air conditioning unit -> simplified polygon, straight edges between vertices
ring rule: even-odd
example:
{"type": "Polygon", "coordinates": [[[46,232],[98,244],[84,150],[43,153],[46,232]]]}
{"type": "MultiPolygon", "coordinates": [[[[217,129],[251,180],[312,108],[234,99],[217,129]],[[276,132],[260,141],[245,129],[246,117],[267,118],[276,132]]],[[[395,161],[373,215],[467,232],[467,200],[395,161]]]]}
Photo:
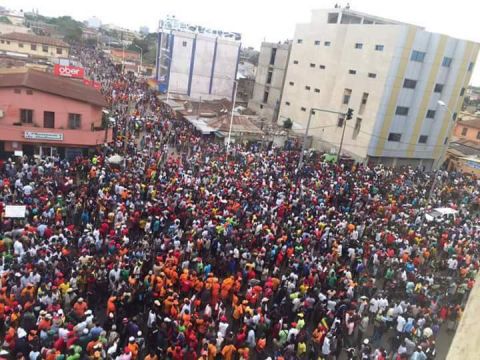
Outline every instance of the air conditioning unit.
{"type": "Polygon", "coordinates": [[[0,119],[4,117],[4,112],[1,108],[0,111],[0,119]]]}

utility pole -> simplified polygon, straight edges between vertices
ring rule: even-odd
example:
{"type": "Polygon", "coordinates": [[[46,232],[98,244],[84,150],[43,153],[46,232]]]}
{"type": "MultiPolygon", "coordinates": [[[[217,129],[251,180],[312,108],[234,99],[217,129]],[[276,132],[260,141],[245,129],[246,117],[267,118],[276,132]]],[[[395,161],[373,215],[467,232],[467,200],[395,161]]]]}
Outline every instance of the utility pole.
{"type": "Polygon", "coordinates": [[[338,163],[340,159],[341,153],[342,148],[343,144],[344,137],[346,125],[347,120],[348,120],[352,119],[353,111],[353,109],[349,108],[348,109],[346,115],[345,113],[345,118],[343,122],[343,126],[341,139],[337,155],[336,163],[338,163]]]}
{"type": "MultiPolygon", "coordinates": [[[[342,115],[346,116],[347,114],[340,112],[317,108],[311,108],[309,114],[307,125],[304,135],[303,140],[302,149],[300,155],[300,157],[297,169],[300,170],[303,166],[304,153],[306,149],[309,131],[311,122],[311,118],[315,111],[330,113],[342,115]]],[[[342,135],[342,141],[343,139],[343,133],[342,135]]]]}

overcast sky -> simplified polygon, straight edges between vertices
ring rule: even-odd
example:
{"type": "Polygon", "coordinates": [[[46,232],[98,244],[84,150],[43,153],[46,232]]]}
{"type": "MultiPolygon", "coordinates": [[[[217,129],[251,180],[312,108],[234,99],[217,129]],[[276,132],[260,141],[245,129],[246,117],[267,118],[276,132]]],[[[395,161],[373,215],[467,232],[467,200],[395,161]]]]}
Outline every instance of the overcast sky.
{"type": "MultiPolygon", "coordinates": [[[[85,20],[93,16],[99,17],[103,23],[111,23],[136,30],[141,26],[148,26],[151,31],[155,30],[159,19],[169,15],[174,15],[182,21],[218,29],[242,33],[244,45],[259,48],[261,40],[280,41],[293,37],[295,23],[308,22],[311,8],[333,8],[337,1],[317,0],[166,0],[161,1],[149,0],[118,1],[104,0],[63,1],[53,0],[0,0],[0,5],[19,10],[30,11],[35,8],[43,15],[52,16],[69,15],[79,20],[85,20]]],[[[480,12],[480,0],[459,0],[453,1],[425,0],[353,0],[349,2],[352,9],[423,26],[430,31],[439,32],[452,36],[480,42],[480,27],[478,19],[480,12]]],[[[480,85],[480,66],[476,66],[472,81],[473,85],[480,85]]],[[[342,5],[346,5],[347,1],[339,2],[342,5]]]]}

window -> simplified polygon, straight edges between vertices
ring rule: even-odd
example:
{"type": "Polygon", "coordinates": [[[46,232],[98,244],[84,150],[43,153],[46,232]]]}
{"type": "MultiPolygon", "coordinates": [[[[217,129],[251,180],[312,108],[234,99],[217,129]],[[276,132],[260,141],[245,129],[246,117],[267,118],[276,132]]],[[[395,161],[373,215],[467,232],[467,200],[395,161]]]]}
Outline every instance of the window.
{"type": "Polygon", "coordinates": [[[376,45],[375,46],[375,50],[378,51],[383,51],[384,49],[384,45],[378,44],[376,45]]]}
{"type": "Polygon", "coordinates": [[[316,88],[314,89],[315,93],[320,93],[320,89],[316,88]]]}
{"type": "Polygon", "coordinates": [[[0,43],[3,44],[5,43],[5,40],[0,40],[0,43]]]}
{"type": "Polygon", "coordinates": [[[418,143],[422,144],[426,144],[428,139],[428,135],[420,135],[418,142],[418,143]]]}
{"type": "Polygon", "coordinates": [[[42,45],[42,51],[44,52],[48,52],[48,46],[46,45],[42,45]]]}
{"type": "Polygon", "coordinates": [[[305,112],[306,110],[306,108],[305,107],[301,107],[301,111],[305,112]]]}
{"type": "Polygon", "coordinates": [[[21,123],[27,123],[31,124],[33,121],[33,110],[29,109],[20,109],[20,119],[21,123]]]}
{"type": "Polygon", "coordinates": [[[465,88],[462,88],[460,92],[460,95],[461,97],[464,96],[465,90],[465,88]]]}
{"type": "Polygon", "coordinates": [[[364,92],[362,96],[361,105],[366,105],[367,103],[368,98],[369,94],[369,93],[364,92]]]}
{"type": "Polygon", "coordinates": [[[408,115],[409,109],[408,107],[398,106],[397,106],[395,114],[397,115],[406,116],[408,115]]]}
{"type": "Polygon", "coordinates": [[[368,77],[371,78],[376,78],[376,73],[368,73],[368,77]]]}
{"type": "Polygon", "coordinates": [[[388,137],[388,141],[393,142],[400,142],[401,138],[401,134],[399,133],[389,133],[388,137]]]}
{"type": "Polygon", "coordinates": [[[452,119],[454,122],[457,118],[457,112],[454,112],[452,116],[452,119]]]}
{"type": "Polygon", "coordinates": [[[325,65],[319,65],[320,70],[321,69],[325,69],[326,68],[325,65]]]}
{"type": "Polygon", "coordinates": [[[285,104],[286,106],[290,106],[290,102],[286,101],[285,104]]]}
{"type": "Polygon", "coordinates": [[[273,73],[271,70],[269,72],[268,70],[266,82],[267,84],[271,84],[273,73]]]}
{"type": "Polygon", "coordinates": [[[321,41],[319,40],[315,40],[314,42],[314,46],[315,45],[317,46],[321,44],[321,41]]]}
{"type": "Polygon", "coordinates": [[[182,44],[183,47],[187,47],[187,41],[183,41],[182,44]]]}
{"type": "Polygon", "coordinates": [[[81,115],[79,114],[73,113],[69,113],[68,116],[68,128],[71,129],[79,129],[81,126],[81,115]]]}
{"type": "Polygon", "coordinates": [[[48,111],[44,111],[44,120],[43,127],[46,128],[55,128],[55,113],[53,112],[48,111]]]}
{"type": "Polygon", "coordinates": [[[404,79],[403,87],[406,88],[411,89],[415,89],[417,82],[418,81],[411,79],[406,79],[408,78],[404,79]]]}
{"type": "Polygon", "coordinates": [[[303,40],[301,39],[297,39],[297,44],[302,44],[303,42],[303,40]]]}
{"type": "Polygon", "coordinates": [[[357,117],[356,120],[352,136],[352,139],[356,139],[360,131],[362,120],[361,118],[357,117]]]}
{"type": "Polygon", "coordinates": [[[293,63],[294,64],[298,64],[299,63],[298,60],[294,60],[293,63]]]}
{"type": "Polygon", "coordinates": [[[326,47],[331,46],[331,42],[329,41],[325,41],[324,44],[324,46],[328,46],[326,47]]]}
{"type": "Polygon", "coordinates": [[[443,86],[445,85],[437,83],[434,88],[434,92],[437,93],[441,93],[443,90],[443,86]]]}
{"type": "Polygon", "coordinates": [[[18,47],[21,48],[25,47],[24,46],[24,44],[22,43],[18,43],[18,47]]]}
{"type": "Polygon", "coordinates": [[[263,109],[264,107],[264,105],[262,104],[260,104],[260,109],[263,109]]]}
{"type": "Polygon", "coordinates": [[[339,115],[337,122],[337,127],[342,127],[344,126],[345,118],[344,119],[343,115],[339,115]]]}
{"type": "Polygon", "coordinates": [[[362,49],[363,48],[363,44],[361,43],[355,43],[355,49],[362,49]]]}
{"type": "Polygon", "coordinates": [[[294,86],[294,82],[289,82],[290,87],[291,86],[294,86]]]}
{"type": "Polygon", "coordinates": [[[305,86],[305,90],[310,91],[311,89],[311,87],[309,86],[305,86]]]}
{"type": "Polygon", "coordinates": [[[462,136],[466,136],[468,131],[468,128],[467,127],[463,127],[462,130],[461,134],[462,136]]]}
{"type": "Polygon", "coordinates": [[[444,57],[442,62],[442,66],[446,67],[450,67],[450,66],[452,62],[452,58],[448,57],[444,57]]]}
{"type": "Polygon", "coordinates": [[[476,137],[476,139],[480,139],[480,131],[478,131],[476,137]]]}
{"type": "Polygon", "coordinates": [[[56,54],[62,55],[61,54],[63,53],[63,49],[61,48],[56,48],[56,54]]]}
{"type": "Polygon", "coordinates": [[[352,91],[353,90],[345,88],[347,89],[344,89],[343,102],[344,105],[348,105],[352,92],[352,91]]]}
{"type": "Polygon", "coordinates": [[[33,90],[29,89],[27,89],[26,92],[27,95],[33,95],[33,90]]]}
{"type": "Polygon", "coordinates": [[[10,41],[7,40],[6,43],[8,45],[10,45],[10,41]]]}
{"type": "Polygon", "coordinates": [[[36,51],[37,49],[37,45],[35,44],[31,44],[30,47],[32,51],[36,51]]]}
{"type": "Polygon", "coordinates": [[[267,103],[268,101],[269,92],[267,91],[265,91],[263,97],[263,103],[267,103]]]}
{"type": "Polygon", "coordinates": [[[434,110],[427,110],[426,117],[427,118],[434,118],[435,116],[436,111],[434,110]]]}
{"type": "Polygon", "coordinates": [[[448,141],[448,137],[447,136],[444,140],[444,145],[446,145],[448,141]]]}
{"type": "Polygon", "coordinates": [[[423,62],[426,54],[425,52],[417,51],[418,50],[413,50],[411,56],[410,60],[418,62],[423,62]]]}
{"type": "Polygon", "coordinates": [[[336,24],[338,21],[339,14],[337,13],[330,13],[328,14],[328,18],[327,22],[330,24],[336,24]]]}
{"type": "Polygon", "coordinates": [[[310,67],[313,68],[317,67],[316,66],[314,63],[310,63],[310,67]]]}
{"type": "Polygon", "coordinates": [[[356,70],[350,69],[349,72],[349,74],[354,74],[352,75],[356,74],[356,70]]]}
{"type": "Polygon", "coordinates": [[[21,93],[21,89],[17,88],[15,88],[14,91],[15,94],[20,94],[21,93]]]}
{"type": "Polygon", "coordinates": [[[276,56],[277,48],[272,48],[270,59],[270,65],[274,65],[276,56]]]}
{"type": "Polygon", "coordinates": [[[468,71],[471,72],[473,70],[474,66],[474,62],[470,62],[468,67],[468,71]]]}

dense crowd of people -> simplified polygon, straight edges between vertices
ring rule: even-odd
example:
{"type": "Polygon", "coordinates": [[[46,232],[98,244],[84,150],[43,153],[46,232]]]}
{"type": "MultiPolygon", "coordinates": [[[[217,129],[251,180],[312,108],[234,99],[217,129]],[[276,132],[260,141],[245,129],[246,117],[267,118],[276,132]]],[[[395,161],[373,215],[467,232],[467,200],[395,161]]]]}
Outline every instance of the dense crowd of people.
{"type": "Polygon", "coordinates": [[[332,163],[307,155],[303,169],[297,170],[299,151],[272,147],[250,151],[246,145],[235,144],[228,155],[223,145],[202,138],[185,122],[175,119],[174,114],[141,79],[120,73],[105,55],[91,48],[76,52],[93,80],[102,82],[102,90],[112,109],[114,141],[93,154],[70,161],[53,157],[0,160],[0,215],[7,204],[26,204],[28,213],[22,221],[0,216],[0,321],[1,357],[36,360],[116,359],[120,360],[189,359],[402,359],[423,360],[436,358],[436,337],[443,331],[454,331],[479,267],[479,182],[472,177],[446,172],[433,174],[409,167],[391,168],[361,164],[332,163]],[[457,208],[458,216],[446,217],[432,223],[425,220],[425,212],[439,206],[457,208]],[[108,163],[109,156],[119,153],[126,160],[119,164],[108,163]],[[433,177],[438,175],[438,182],[429,198],[433,177]]]}

